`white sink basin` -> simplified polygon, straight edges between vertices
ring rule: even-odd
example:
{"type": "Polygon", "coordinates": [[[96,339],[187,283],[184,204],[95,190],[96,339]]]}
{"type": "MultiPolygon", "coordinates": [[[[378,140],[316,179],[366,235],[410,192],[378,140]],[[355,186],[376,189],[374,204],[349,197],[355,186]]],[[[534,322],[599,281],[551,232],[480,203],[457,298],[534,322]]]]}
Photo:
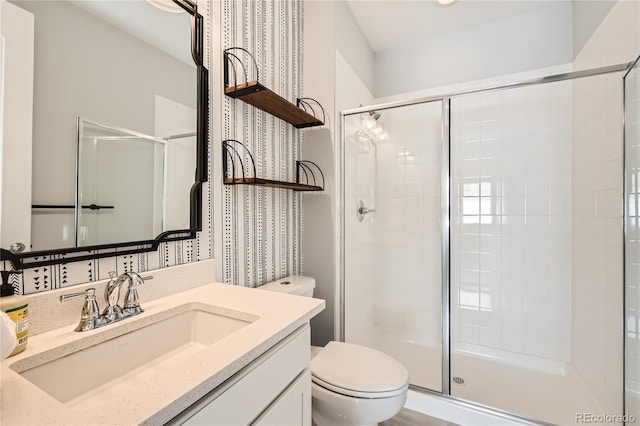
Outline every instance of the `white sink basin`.
{"type": "MultiPolygon", "coordinates": [[[[157,320],[149,324],[150,317],[141,319],[146,325],[89,347],[63,356],[17,373],[57,400],[72,407],[95,401],[102,403],[125,395],[142,382],[146,382],[170,368],[178,368],[188,361],[189,357],[245,327],[260,317],[250,314],[222,309],[211,305],[192,303],[176,307],[156,315],[157,320]]],[[[114,327],[136,319],[132,318],[112,326],[114,327]]],[[[144,388],[137,391],[144,392],[144,388]]]]}

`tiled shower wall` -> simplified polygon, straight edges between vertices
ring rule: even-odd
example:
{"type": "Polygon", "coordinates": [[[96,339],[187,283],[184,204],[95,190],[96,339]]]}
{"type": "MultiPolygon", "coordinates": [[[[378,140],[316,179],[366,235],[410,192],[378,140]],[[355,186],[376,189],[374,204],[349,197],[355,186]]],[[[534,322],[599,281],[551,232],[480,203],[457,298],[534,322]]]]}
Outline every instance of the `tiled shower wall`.
{"type": "MultiPolygon", "coordinates": [[[[109,271],[114,271],[119,274],[130,271],[142,272],[213,258],[212,233],[213,213],[211,201],[212,197],[211,189],[212,165],[210,154],[208,164],[208,181],[203,186],[202,195],[203,217],[202,230],[195,239],[160,244],[158,251],[122,256],[117,256],[81,262],[62,263],[55,265],[24,270],[22,274],[14,277],[12,283],[19,293],[30,294],[65,287],[77,284],[107,279],[109,271]]],[[[205,17],[205,37],[204,62],[206,67],[211,71],[211,63],[209,55],[211,43],[209,27],[210,17],[210,5],[208,1],[199,1],[199,13],[205,17]]],[[[8,270],[13,266],[7,261],[0,261],[0,268],[8,270]]],[[[66,254],[52,256],[56,259],[65,259],[66,254]]],[[[50,256],[43,256],[35,260],[45,260],[50,256]]],[[[211,155],[211,145],[208,151],[211,155]]]]}
{"type": "MultiPolygon", "coordinates": [[[[302,273],[302,255],[300,249],[302,227],[301,212],[301,194],[288,190],[237,185],[223,187],[223,228],[221,233],[223,264],[222,278],[224,282],[254,287],[287,275],[302,273]]],[[[222,48],[241,47],[251,52],[257,63],[258,73],[248,55],[240,51],[233,51],[247,66],[248,80],[257,80],[281,96],[294,103],[302,94],[303,1],[237,0],[225,0],[222,4],[222,48]]],[[[258,177],[295,182],[295,162],[300,159],[302,137],[300,130],[239,100],[223,97],[223,139],[234,139],[244,144],[253,155],[258,177]]],[[[237,81],[244,81],[244,76],[236,61],[237,81]]],[[[243,160],[245,164],[251,160],[245,152],[243,160]]]]}
{"type": "Polygon", "coordinates": [[[608,413],[621,412],[621,401],[619,390],[622,386],[622,335],[620,316],[623,310],[622,250],[622,186],[623,182],[622,155],[623,126],[622,99],[622,73],[615,73],[573,81],[573,113],[572,190],[573,218],[571,231],[573,260],[572,265],[572,362],[579,375],[608,413]]]}
{"type": "Polygon", "coordinates": [[[640,419],[640,72],[636,65],[635,69],[630,72],[626,79],[625,99],[626,113],[625,154],[625,170],[626,227],[625,256],[626,260],[625,271],[625,305],[626,331],[625,342],[626,351],[625,368],[626,412],[640,419]]]}
{"type": "Polygon", "coordinates": [[[571,356],[571,145],[571,83],[565,82],[462,96],[451,101],[451,247],[452,333],[453,351],[461,349],[461,345],[472,345],[475,353],[494,355],[500,349],[500,356],[521,364],[531,356],[560,361],[569,361],[571,356]]]}

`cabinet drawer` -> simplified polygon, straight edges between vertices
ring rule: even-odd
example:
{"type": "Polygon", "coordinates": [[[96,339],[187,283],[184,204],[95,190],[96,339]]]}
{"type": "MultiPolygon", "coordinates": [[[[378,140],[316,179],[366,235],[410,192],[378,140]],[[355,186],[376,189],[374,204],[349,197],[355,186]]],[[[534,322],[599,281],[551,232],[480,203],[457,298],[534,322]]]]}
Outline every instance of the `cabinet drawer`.
{"type": "Polygon", "coordinates": [[[171,422],[173,424],[200,425],[206,426],[219,425],[229,426],[234,425],[247,425],[253,422],[297,377],[301,372],[308,368],[310,360],[310,331],[308,323],[276,345],[209,394],[192,406],[171,422]]]}

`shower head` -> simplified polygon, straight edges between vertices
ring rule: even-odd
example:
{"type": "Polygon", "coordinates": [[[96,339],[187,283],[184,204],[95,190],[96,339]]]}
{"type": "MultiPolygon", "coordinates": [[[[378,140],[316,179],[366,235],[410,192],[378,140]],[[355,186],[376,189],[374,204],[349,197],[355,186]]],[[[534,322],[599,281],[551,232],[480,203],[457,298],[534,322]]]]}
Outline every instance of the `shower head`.
{"type": "Polygon", "coordinates": [[[362,118],[362,124],[365,129],[370,130],[375,128],[379,126],[377,122],[378,120],[381,116],[381,114],[375,111],[369,111],[369,116],[367,117],[362,118]]]}
{"type": "Polygon", "coordinates": [[[380,141],[387,140],[389,136],[387,132],[383,127],[378,121],[381,117],[380,113],[376,111],[369,111],[369,116],[362,117],[362,120],[359,132],[361,132],[366,135],[369,140],[369,143],[374,144],[374,141],[380,141]]]}

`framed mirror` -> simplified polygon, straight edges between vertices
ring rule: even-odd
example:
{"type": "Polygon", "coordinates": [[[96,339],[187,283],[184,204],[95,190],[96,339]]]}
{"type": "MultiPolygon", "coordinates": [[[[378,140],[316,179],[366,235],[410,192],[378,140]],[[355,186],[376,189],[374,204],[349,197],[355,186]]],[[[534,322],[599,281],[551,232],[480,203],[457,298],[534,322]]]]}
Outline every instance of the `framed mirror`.
{"type": "Polygon", "coordinates": [[[194,238],[202,228],[202,185],[208,177],[208,72],[203,63],[204,21],[193,0],[141,0],[119,1],[75,0],[0,0],[3,16],[15,14],[24,19],[21,24],[11,25],[10,20],[3,17],[1,52],[3,74],[0,157],[2,164],[0,200],[0,260],[9,260],[18,269],[157,250],[159,243],[194,238]]]}

